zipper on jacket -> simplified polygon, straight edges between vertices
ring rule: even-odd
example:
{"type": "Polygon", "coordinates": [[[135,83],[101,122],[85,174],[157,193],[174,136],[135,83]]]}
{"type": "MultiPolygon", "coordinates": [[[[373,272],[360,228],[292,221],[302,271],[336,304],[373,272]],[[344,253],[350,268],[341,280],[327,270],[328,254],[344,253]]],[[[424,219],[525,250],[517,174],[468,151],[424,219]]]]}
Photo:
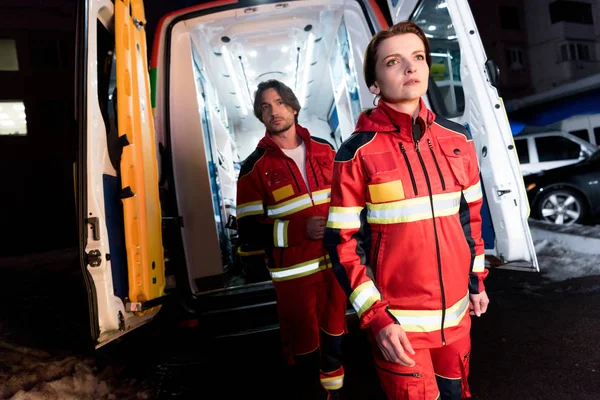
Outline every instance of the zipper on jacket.
{"type": "Polygon", "coordinates": [[[374,276],[378,274],[377,269],[380,245],[382,234],[381,232],[378,232],[377,241],[376,240],[375,250],[372,269],[374,276]]]}
{"type": "Polygon", "coordinates": [[[294,173],[289,163],[286,160],[286,164],[290,172],[291,173],[295,183],[299,192],[301,192],[301,189],[294,173]]]}
{"type": "Polygon", "coordinates": [[[429,138],[427,141],[435,164],[441,181],[442,188],[444,191],[446,190],[445,183],[443,176],[436,157],[434,152],[432,143],[431,142],[429,138]]]}
{"type": "Polygon", "coordinates": [[[407,155],[406,150],[401,142],[400,141],[399,146],[400,148],[408,168],[408,169],[412,184],[415,195],[416,197],[418,194],[415,178],[407,155]]]}
{"type": "Polygon", "coordinates": [[[438,272],[440,284],[442,300],[442,311],[441,332],[441,336],[442,344],[445,345],[444,324],[445,320],[446,308],[446,303],[442,272],[441,261],[440,249],[437,231],[437,225],[435,219],[434,205],[433,200],[433,196],[431,187],[431,183],[423,160],[419,148],[419,141],[416,141],[416,151],[425,176],[426,182],[428,188],[431,208],[434,231],[436,250],[437,259],[438,267],[438,272]]]}
{"type": "Polygon", "coordinates": [[[314,176],[317,188],[319,187],[319,182],[315,171],[311,160],[307,156],[307,160],[310,165],[312,171],[314,176]]]}

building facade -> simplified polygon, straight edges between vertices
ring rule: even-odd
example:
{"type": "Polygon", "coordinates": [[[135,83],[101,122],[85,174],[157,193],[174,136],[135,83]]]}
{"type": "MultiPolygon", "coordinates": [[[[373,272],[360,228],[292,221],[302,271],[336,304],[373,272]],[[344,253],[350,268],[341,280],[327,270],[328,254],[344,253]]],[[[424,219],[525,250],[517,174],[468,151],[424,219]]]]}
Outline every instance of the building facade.
{"type": "Polygon", "coordinates": [[[2,187],[0,199],[0,234],[3,238],[0,248],[0,255],[15,255],[77,246],[73,172],[73,164],[76,158],[77,130],[73,115],[74,102],[75,16],[76,2],[65,0],[43,1],[23,0],[0,6],[0,111],[0,167],[2,171],[2,187]]]}

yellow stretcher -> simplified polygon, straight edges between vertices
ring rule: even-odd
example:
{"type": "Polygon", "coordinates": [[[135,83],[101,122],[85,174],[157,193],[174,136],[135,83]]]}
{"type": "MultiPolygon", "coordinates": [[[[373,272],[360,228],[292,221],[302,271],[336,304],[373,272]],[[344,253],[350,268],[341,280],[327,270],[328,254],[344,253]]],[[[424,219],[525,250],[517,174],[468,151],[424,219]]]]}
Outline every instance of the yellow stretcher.
{"type": "MultiPolygon", "coordinates": [[[[115,5],[115,29],[118,129],[120,138],[124,144],[120,165],[123,192],[124,224],[127,259],[130,303],[143,303],[164,295],[165,282],[164,257],[162,242],[161,212],[158,188],[158,172],[154,122],[152,117],[151,98],[147,61],[147,49],[145,29],[146,22],[142,0],[116,0],[115,5]]],[[[155,312],[155,307],[138,313],[155,312]]]]}

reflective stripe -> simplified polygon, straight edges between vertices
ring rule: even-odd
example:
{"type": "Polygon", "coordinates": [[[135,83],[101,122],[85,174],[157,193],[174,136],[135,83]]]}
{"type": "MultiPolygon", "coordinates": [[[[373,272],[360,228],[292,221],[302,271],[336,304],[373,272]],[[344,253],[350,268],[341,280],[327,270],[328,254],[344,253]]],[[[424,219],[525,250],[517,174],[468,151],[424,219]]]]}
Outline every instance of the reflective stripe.
{"type": "Polygon", "coordinates": [[[344,376],[343,374],[335,377],[321,378],[321,385],[327,390],[335,390],[339,389],[344,386],[343,385],[344,380],[344,376]]]}
{"type": "Polygon", "coordinates": [[[330,202],[331,196],[331,190],[329,189],[323,189],[325,190],[317,191],[313,192],[313,201],[315,205],[324,204],[330,202]]]}
{"type": "Polygon", "coordinates": [[[289,221],[275,220],[273,232],[274,234],[274,247],[288,247],[288,229],[289,221]]]}
{"type": "MultiPolygon", "coordinates": [[[[431,332],[441,329],[442,319],[442,310],[399,310],[389,309],[390,313],[396,318],[406,332],[431,332]]],[[[464,316],[469,307],[469,294],[468,294],[445,311],[444,328],[457,326],[464,316]]]]}
{"type": "Polygon", "coordinates": [[[483,195],[480,182],[479,180],[477,183],[463,190],[463,194],[467,203],[474,202],[479,200],[482,199],[483,195]]]}
{"type": "Polygon", "coordinates": [[[483,272],[485,268],[485,254],[482,254],[475,257],[473,266],[472,271],[475,272],[483,272]]]}
{"type": "Polygon", "coordinates": [[[268,206],[267,209],[268,216],[272,218],[277,218],[285,216],[307,208],[313,205],[310,197],[307,193],[291,200],[272,206],[268,206]]]}
{"type": "Polygon", "coordinates": [[[362,211],[363,207],[338,207],[332,206],[329,210],[329,214],[327,224],[327,228],[344,229],[356,229],[360,228],[361,223],[360,218],[360,214],[362,211]]]}
{"type": "Polygon", "coordinates": [[[331,267],[331,264],[326,261],[324,256],[323,257],[295,265],[290,267],[273,269],[269,269],[273,281],[279,281],[303,277],[331,267]]]}
{"type": "Polygon", "coordinates": [[[322,190],[313,192],[312,200],[309,194],[305,194],[279,204],[267,207],[268,216],[272,218],[278,218],[298,212],[314,205],[322,204],[330,202],[331,193],[329,188],[322,190]]]}
{"type": "Polygon", "coordinates": [[[370,308],[376,301],[381,300],[381,295],[378,290],[375,286],[372,280],[370,280],[363,283],[356,288],[351,294],[349,299],[353,306],[359,317],[360,318],[364,312],[370,308]]]}
{"type": "MultiPolygon", "coordinates": [[[[405,223],[428,219],[432,218],[431,206],[429,196],[424,196],[416,198],[389,203],[379,204],[367,203],[367,220],[369,223],[382,224],[388,224],[405,223]]],[[[436,217],[450,216],[458,213],[460,204],[460,192],[454,192],[445,194],[433,195],[433,205],[436,217]]]]}
{"type": "Polygon", "coordinates": [[[258,201],[250,202],[242,204],[236,207],[236,217],[238,220],[244,217],[252,215],[259,215],[263,214],[263,204],[261,200],[258,201]]]}

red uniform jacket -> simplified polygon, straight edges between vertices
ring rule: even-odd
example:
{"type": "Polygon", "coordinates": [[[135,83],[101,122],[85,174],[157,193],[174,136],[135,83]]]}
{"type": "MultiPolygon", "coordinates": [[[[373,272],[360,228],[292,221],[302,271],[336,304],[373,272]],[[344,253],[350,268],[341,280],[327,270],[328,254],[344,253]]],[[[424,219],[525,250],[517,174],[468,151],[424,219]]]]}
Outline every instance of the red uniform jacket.
{"type": "Polygon", "coordinates": [[[327,252],[323,247],[321,240],[315,241],[306,238],[306,220],[313,215],[327,217],[330,200],[330,189],[335,151],[327,141],[310,136],[309,131],[296,123],[296,131],[303,139],[306,149],[307,187],[300,171],[295,162],[281,151],[267,132],[255,151],[243,162],[238,181],[236,215],[241,244],[244,251],[266,249],[269,270],[275,283],[293,280],[304,283],[313,282],[323,277],[317,273],[331,267],[327,252]]]}
{"type": "Polygon", "coordinates": [[[335,159],[331,204],[324,244],[330,251],[335,273],[360,318],[362,327],[370,327],[375,335],[384,327],[392,323],[401,324],[414,348],[440,347],[466,334],[470,326],[469,307],[469,293],[478,293],[484,290],[482,282],[487,273],[484,267],[484,247],[481,235],[481,218],[482,190],[480,185],[478,162],[471,136],[463,126],[434,115],[421,100],[420,113],[414,125],[411,116],[397,112],[382,102],[370,113],[361,115],[354,134],[339,149],[335,159]]]}

